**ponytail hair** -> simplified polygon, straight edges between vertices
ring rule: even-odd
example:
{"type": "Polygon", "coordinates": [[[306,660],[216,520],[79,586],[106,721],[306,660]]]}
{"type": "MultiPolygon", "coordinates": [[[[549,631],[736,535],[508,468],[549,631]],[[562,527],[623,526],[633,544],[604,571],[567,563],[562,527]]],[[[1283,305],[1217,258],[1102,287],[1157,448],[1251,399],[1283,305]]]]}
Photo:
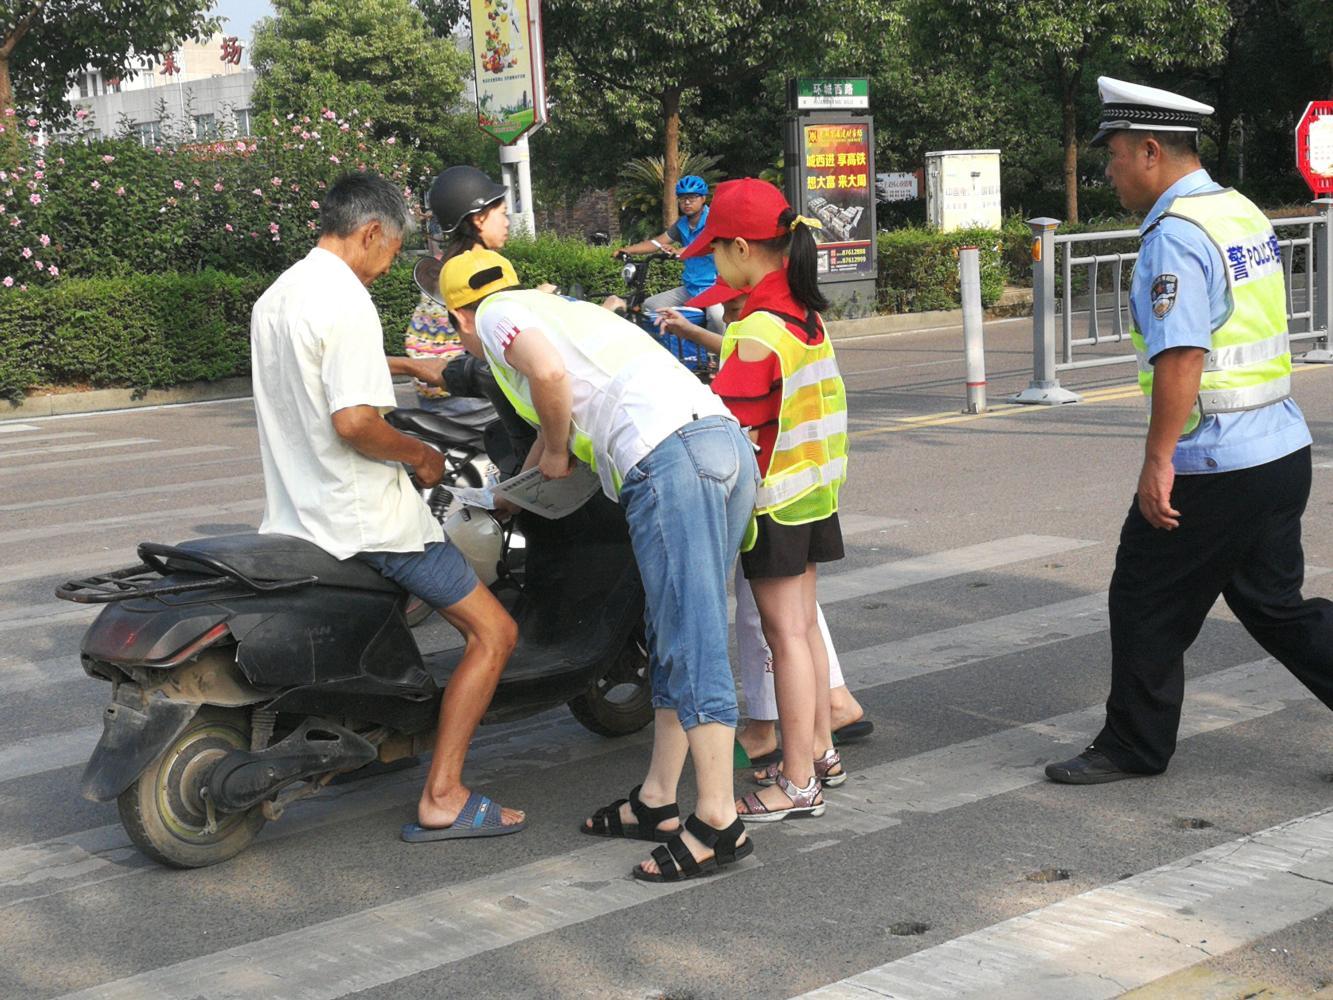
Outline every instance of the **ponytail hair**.
{"type": "Polygon", "coordinates": [[[450,236],[442,254],[442,264],[459,255],[477,247],[485,247],[476,226],[477,214],[473,213],[465,217],[450,236]]]}
{"type": "Polygon", "coordinates": [[[750,242],[787,257],[787,281],[793,299],[807,309],[822,313],[829,308],[829,301],[819,288],[817,265],[817,245],[811,230],[799,217],[795,210],[789,207],[782,211],[775,224],[783,232],[779,236],[762,241],[754,240],[750,242]]]}

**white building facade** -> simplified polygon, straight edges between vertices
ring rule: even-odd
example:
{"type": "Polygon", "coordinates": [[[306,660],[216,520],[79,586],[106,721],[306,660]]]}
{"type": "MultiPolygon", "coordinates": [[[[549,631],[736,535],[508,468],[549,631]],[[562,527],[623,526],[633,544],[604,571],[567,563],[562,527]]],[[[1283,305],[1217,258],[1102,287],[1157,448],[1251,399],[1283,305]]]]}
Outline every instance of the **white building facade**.
{"type": "Polygon", "coordinates": [[[147,147],[162,142],[166,125],[173,124],[184,137],[203,142],[223,136],[247,136],[252,132],[251,101],[256,75],[236,37],[217,35],[203,42],[188,41],[153,64],[139,59],[134,76],[124,79],[108,79],[99,71],[90,69],[82,73],[66,97],[73,108],[86,111],[84,135],[93,138],[118,136],[127,128],[147,147]]]}

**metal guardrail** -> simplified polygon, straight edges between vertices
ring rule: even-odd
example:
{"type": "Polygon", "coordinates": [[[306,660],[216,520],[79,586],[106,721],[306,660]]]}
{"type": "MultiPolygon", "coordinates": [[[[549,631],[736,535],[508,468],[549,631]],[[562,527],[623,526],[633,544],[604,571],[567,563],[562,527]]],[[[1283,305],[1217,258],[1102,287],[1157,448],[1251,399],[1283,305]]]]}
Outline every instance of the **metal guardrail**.
{"type": "MultiPolygon", "coordinates": [[[[1135,362],[1134,353],[1076,358],[1075,350],[1130,341],[1130,319],[1128,315],[1128,277],[1137,258],[1138,230],[1057,235],[1060,219],[1038,218],[1027,221],[1033,232],[1033,285],[1034,373],[1027,389],[1011,398],[1011,402],[1048,405],[1080,401],[1078,394],[1059,385],[1058,372],[1135,362]],[[1076,255],[1079,244],[1122,241],[1134,241],[1134,250],[1076,255]],[[1086,273],[1087,297],[1081,308],[1073,293],[1075,278],[1081,271],[1086,273]],[[1075,336],[1075,314],[1087,314],[1087,336],[1075,336]],[[1110,289],[1100,289],[1103,272],[1110,269],[1110,289]],[[1057,261],[1061,279],[1058,289],[1056,281],[1057,261]]],[[[1333,363],[1333,352],[1329,351],[1330,317],[1333,313],[1333,198],[1314,201],[1316,213],[1307,216],[1269,219],[1280,238],[1291,342],[1314,341],[1312,349],[1292,360],[1306,363],[1333,363]],[[1283,233],[1293,230],[1293,235],[1282,239],[1283,233]]]]}

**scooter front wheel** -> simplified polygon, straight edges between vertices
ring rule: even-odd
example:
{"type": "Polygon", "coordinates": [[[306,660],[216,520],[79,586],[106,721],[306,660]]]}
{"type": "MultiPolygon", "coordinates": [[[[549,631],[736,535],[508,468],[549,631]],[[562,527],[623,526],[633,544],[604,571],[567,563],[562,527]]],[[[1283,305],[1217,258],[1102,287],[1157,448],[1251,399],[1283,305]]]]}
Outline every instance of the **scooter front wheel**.
{"type": "Polygon", "coordinates": [[[568,703],[569,710],[583,726],[596,734],[608,737],[625,736],[641,730],[653,720],[653,714],[648,655],[641,625],[633,632],[614,662],[585,692],[568,703]]]}
{"type": "Polygon", "coordinates": [[[208,809],[205,790],[211,770],[231,749],[250,749],[250,726],[246,711],[204,707],[166,750],[116,799],[121,822],[134,844],[154,861],[175,868],[206,867],[229,859],[247,848],[266,821],[259,806],[241,813],[219,814],[208,809]]]}

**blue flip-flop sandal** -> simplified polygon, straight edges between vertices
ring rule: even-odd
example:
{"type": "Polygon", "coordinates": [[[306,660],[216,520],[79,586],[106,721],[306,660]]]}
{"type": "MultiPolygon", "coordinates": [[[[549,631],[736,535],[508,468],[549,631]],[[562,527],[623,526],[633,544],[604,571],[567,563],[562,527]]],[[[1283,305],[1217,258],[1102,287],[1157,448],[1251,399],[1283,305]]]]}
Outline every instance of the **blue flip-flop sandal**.
{"type": "Polygon", "coordinates": [[[519,832],[526,828],[526,819],[517,823],[507,825],[503,823],[500,807],[486,796],[474,791],[470,793],[469,798],[453,823],[446,827],[426,828],[415,822],[405,824],[401,831],[401,839],[409,843],[422,843],[456,839],[502,836],[519,832]]]}

